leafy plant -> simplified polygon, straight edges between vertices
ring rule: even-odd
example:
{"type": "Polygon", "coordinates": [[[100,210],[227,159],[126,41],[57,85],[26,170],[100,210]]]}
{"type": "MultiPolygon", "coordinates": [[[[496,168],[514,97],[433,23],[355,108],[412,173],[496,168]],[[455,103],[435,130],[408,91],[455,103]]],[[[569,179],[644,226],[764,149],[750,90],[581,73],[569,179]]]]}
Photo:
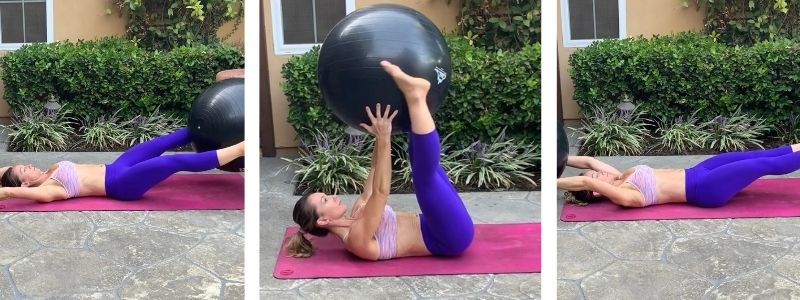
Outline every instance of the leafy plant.
{"type": "Polygon", "coordinates": [[[369,173],[371,156],[366,151],[364,139],[350,140],[344,135],[332,136],[322,131],[317,130],[309,142],[304,141],[299,149],[300,157],[293,159],[282,158],[288,162],[286,169],[294,168],[294,174],[293,180],[298,188],[305,193],[312,191],[330,194],[351,193],[359,193],[363,188],[363,184],[369,173]]]}
{"type": "Polygon", "coordinates": [[[800,115],[791,114],[787,121],[783,122],[777,126],[775,126],[778,135],[781,139],[787,143],[793,144],[800,142],[800,115]]]}
{"type": "MultiPolygon", "coordinates": [[[[408,153],[408,140],[404,138],[395,138],[392,142],[394,153],[392,154],[396,157],[393,163],[396,167],[393,171],[392,182],[392,186],[400,188],[411,186],[412,180],[411,171],[412,171],[408,153]]],[[[453,168],[457,158],[453,153],[449,140],[453,133],[450,133],[440,139],[440,165],[446,170],[453,168]]]]}
{"type": "Polygon", "coordinates": [[[671,122],[665,121],[660,122],[656,132],[659,136],[659,142],[662,147],[674,152],[680,153],[695,149],[702,148],[705,144],[709,134],[704,127],[705,123],[700,123],[694,114],[687,118],[679,117],[671,122]]]}
{"type": "Polygon", "coordinates": [[[508,139],[502,133],[488,144],[478,141],[463,149],[454,151],[452,155],[454,160],[451,166],[444,165],[448,175],[455,183],[480,188],[494,189],[499,188],[509,188],[516,182],[528,182],[535,186],[532,170],[540,158],[539,145],[532,145],[518,142],[512,139],[508,139]]]}
{"type": "Polygon", "coordinates": [[[762,142],[759,138],[771,128],[766,125],[763,119],[757,118],[740,112],[738,109],[731,117],[725,117],[719,116],[703,124],[709,129],[708,144],[709,148],[719,151],[728,151],[745,150],[755,146],[763,149],[762,142]]]}
{"type": "Polygon", "coordinates": [[[571,128],[581,135],[578,139],[583,151],[588,155],[599,155],[603,156],[620,155],[633,155],[640,154],[644,148],[644,139],[649,136],[646,126],[646,121],[643,110],[636,109],[626,116],[616,113],[609,113],[605,109],[598,107],[594,107],[589,115],[585,115],[581,128],[571,128]]]}
{"type": "Polygon", "coordinates": [[[149,115],[140,115],[133,118],[124,123],[127,125],[126,130],[130,133],[127,141],[128,145],[132,146],[172,132],[184,126],[182,120],[174,116],[160,113],[157,108],[154,112],[149,115]]]}
{"type": "Polygon", "coordinates": [[[525,45],[539,42],[541,30],[540,0],[465,0],[460,14],[458,24],[460,33],[468,39],[471,45],[482,47],[492,50],[502,49],[507,50],[519,50],[525,45]]]}
{"type": "Polygon", "coordinates": [[[234,29],[224,39],[230,36],[241,24],[243,17],[243,0],[113,0],[119,9],[120,15],[124,14],[128,16],[127,34],[129,38],[133,39],[145,47],[151,49],[170,49],[180,46],[191,45],[198,43],[205,44],[217,42],[217,30],[226,22],[235,20],[234,29]]]}
{"type": "Polygon", "coordinates": [[[126,145],[131,138],[131,132],[126,129],[127,123],[119,123],[116,114],[108,118],[102,117],[100,119],[92,121],[90,120],[83,120],[81,128],[82,136],[83,140],[90,146],[98,150],[109,150],[117,147],[126,145]]]}
{"type": "Polygon", "coordinates": [[[41,109],[36,109],[26,106],[12,114],[12,123],[7,126],[3,126],[9,131],[8,136],[9,148],[19,151],[63,151],[68,146],[72,131],[71,126],[74,122],[67,116],[69,109],[63,108],[58,112],[51,114],[46,113],[41,109]]]}

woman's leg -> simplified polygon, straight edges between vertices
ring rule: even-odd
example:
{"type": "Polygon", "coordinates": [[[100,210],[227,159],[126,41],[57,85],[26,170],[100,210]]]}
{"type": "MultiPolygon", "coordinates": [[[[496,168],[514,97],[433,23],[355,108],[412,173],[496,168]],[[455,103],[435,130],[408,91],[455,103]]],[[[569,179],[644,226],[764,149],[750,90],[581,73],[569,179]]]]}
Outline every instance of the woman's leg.
{"type": "Polygon", "coordinates": [[[119,156],[113,163],[125,166],[131,166],[149,159],[160,156],[167,150],[188,144],[191,141],[188,128],[184,127],[166,135],[158,137],[148,141],[135,145],[119,156]]]}
{"type": "Polygon", "coordinates": [[[774,157],[792,153],[795,148],[800,147],[800,145],[794,145],[792,146],[787,145],[776,148],[762,150],[744,151],[722,153],[711,157],[699,163],[694,167],[700,167],[711,170],[723,165],[738,161],[766,157],[774,157]]]}
{"type": "MultiPolygon", "coordinates": [[[[734,195],[759,178],[766,175],[783,175],[800,169],[800,152],[790,152],[780,156],[768,156],[756,158],[740,160],[719,166],[707,172],[702,176],[696,179],[696,184],[697,190],[702,191],[702,195],[698,195],[688,200],[691,204],[704,207],[717,207],[726,204],[734,195]]],[[[790,150],[789,146],[785,146],[790,150]]]]}
{"type": "Polygon", "coordinates": [[[430,84],[424,79],[410,77],[394,65],[382,63],[383,67],[394,79],[406,98],[413,130],[409,134],[409,158],[411,162],[413,185],[421,211],[420,217],[421,229],[425,245],[432,254],[444,256],[454,256],[463,253],[472,242],[474,231],[473,223],[461,199],[440,164],[440,143],[433,119],[427,106],[426,97],[430,84]]]}
{"type": "Polygon", "coordinates": [[[218,150],[187,154],[177,154],[152,158],[129,167],[115,170],[111,187],[107,186],[107,191],[113,191],[110,196],[124,200],[131,200],[140,198],[146,191],[175,173],[182,171],[197,172],[209,170],[228,163],[244,154],[243,142],[239,144],[218,150]]]}

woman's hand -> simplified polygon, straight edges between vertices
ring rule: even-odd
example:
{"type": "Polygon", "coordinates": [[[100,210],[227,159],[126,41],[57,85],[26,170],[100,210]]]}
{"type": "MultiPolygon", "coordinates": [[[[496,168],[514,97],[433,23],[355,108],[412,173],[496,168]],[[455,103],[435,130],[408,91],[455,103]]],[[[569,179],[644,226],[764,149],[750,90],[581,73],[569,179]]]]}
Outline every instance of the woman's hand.
{"type": "Polygon", "coordinates": [[[8,195],[7,188],[0,188],[0,200],[3,200],[9,197],[8,195]]]}
{"type": "Polygon", "coordinates": [[[390,137],[392,130],[392,122],[398,112],[397,110],[391,111],[391,105],[387,105],[385,111],[381,113],[381,104],[377,102],[375,113],[374,115],[370,107],[365,107],[368,116],[371,122],[371,126],[361,122],[360,126],[376,137],[390,137]]]}

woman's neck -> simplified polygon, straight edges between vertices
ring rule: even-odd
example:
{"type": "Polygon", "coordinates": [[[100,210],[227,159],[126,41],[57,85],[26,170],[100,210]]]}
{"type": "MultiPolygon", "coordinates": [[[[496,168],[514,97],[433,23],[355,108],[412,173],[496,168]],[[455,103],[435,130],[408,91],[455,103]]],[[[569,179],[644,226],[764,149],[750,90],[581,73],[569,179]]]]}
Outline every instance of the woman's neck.
{"type": "Polygon", "coordinates": [[[351,226],[355,220],[349,218],[343,217],[329,223],[329,225],[325,227],[327,229],[338,236],[342,239],[346,237],[350,230],[351,226]]]}

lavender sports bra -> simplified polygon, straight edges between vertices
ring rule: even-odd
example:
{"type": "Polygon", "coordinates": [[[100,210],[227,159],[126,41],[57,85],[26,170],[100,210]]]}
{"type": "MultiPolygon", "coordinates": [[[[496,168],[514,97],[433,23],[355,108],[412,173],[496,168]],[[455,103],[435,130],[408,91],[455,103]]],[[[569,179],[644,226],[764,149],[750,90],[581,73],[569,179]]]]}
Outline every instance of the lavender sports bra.
{"type": "Polygon", "coordinates": [[[58,167],[54,173],[50,178],[53,179],[61,184],[67,192],[68,198],[72,198],[78,196],[80,191],[80,187],[77,174],[74,163],[67,161],[62,161],[57,163],[58,167]]]}
{"type": "Polygon", "coordinates": [[[624,182],[629,183],[642,193],[644,200],[644,206],[648,206],[656,204],[657,191],[656,188],[656,181],[654,171],[651,167],[644,165],[638,165],[634,167],[635,171],[624,182]]]}
{"type": "Polygon", "coordinates": [[[397,223],[396,214],[390,206],[386,205],[378,228],[375,234],[375,237],[378,243],[379,250],[378,255],[378,259],[381,260],[390,259],[395,257],[397,253],[397,223]]]}

